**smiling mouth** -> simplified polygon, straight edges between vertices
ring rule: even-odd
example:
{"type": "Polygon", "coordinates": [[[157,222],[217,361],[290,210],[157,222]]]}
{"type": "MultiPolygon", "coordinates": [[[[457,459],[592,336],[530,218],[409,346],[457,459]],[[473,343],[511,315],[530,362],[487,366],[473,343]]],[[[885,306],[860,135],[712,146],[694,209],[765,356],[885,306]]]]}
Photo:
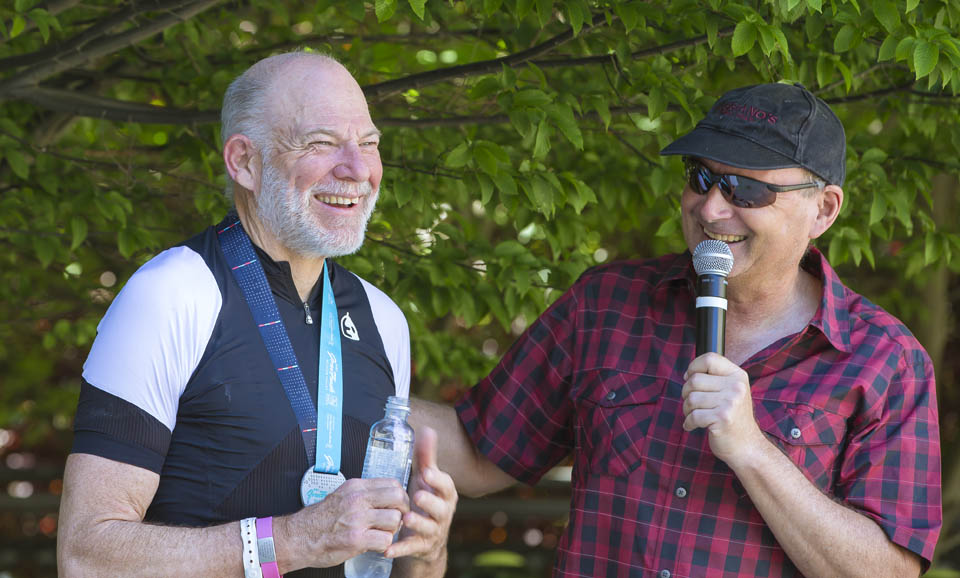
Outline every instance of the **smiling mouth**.
{"type": "Polygon", "coordinates": [[[734,243],[745,240],[747,237],[744,235],[731,235],[719,234],[713,233],[705,229],[703,229],[704,234],[711,239],[722,241],[728,243],[734,243]]]}
{"type": "Polygon", "coordinates": [[[358,204],[360,197],[344,197],[328,195],[322,196],[317,195],[314,198],[325,204],[333,206],[350,208],[358,204]]]}

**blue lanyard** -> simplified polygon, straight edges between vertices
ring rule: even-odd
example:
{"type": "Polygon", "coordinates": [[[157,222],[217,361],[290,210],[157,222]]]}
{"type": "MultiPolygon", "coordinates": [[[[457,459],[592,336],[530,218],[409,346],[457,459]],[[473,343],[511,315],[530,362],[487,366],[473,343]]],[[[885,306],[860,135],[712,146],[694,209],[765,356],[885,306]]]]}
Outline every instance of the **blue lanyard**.
{"type": "Polygon", "coordinates": [[[342,426],[342,354],[337,324],[338,314],[325,260],[322,272],[324,278],[322,319],[320,331],[317,408],[316,415],[304,378],[262,267],[240,221],[235,214],[229,214],[216,228],[225,258],[243,294],[299,424],[308,461],[314,463],[314,471],[335,474],[340,470],[342,426]]]}

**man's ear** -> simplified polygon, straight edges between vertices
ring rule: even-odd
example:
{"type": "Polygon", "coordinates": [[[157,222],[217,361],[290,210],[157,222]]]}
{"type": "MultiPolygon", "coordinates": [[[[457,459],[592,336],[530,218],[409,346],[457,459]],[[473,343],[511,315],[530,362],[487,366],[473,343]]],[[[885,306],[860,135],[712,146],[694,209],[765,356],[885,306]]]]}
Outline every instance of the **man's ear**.
{"type": "Polygon", "coordinates": [[[251,192],[255,190],[255,183],[259,183],[261,166],[259,153],[249,138],[241,134],[234,134],[227,139],[223,149],[223,157],[227,172],[231,179],[237,184],[251,192]]]}
{"type": "Polygon", "coordinates": [[[827,185],[820,194],[818,200],[818,209],[817,216],[810,234],[812,240],[819,237],[830,228],[839,215],[843,202],[844,194],[842,188],[836,185],[827,185]]]}

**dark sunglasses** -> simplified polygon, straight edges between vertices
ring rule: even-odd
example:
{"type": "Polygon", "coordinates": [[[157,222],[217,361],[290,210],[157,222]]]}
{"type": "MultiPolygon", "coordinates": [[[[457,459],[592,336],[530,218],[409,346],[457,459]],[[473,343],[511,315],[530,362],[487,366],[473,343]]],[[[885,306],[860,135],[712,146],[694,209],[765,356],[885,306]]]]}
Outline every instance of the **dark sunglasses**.
{"type": "Polygon", "coordinates": [[[687,174],[687,181],[693,191],[701,195],[706,195],[714,185],[718,185],[722,194],[727,201],[738,207],[745,208],[757,208],[772,205],[775,201],[778,193],[804,189],[813,187],[820,188],[826,184],[821,181],[816,181],[792,185],[777,185],[764,182],[740,175],[728,174],[716,174],[695,159],[685,157],[684,161],[687,174]]]}

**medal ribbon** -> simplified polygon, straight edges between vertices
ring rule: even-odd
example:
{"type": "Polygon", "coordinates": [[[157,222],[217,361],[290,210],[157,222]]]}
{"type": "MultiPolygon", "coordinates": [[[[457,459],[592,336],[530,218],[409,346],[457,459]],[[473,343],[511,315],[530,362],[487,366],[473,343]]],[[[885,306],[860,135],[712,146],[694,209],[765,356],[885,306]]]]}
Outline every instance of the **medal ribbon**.
{"type": "Polygon", "coordinates": [[[320,338],[317,412],[313,413],[313,405],[304,378],[262,267],[238,217],[231,212],[216,228],[223,253],[244,296],[300,427],[308,462],[314,462],[314,471],[334,474],[339,472],[341,455],[342,357],[337,323],[338,315],[325,260],[322,272],[324,278],[322,319],[320,338]]]}

